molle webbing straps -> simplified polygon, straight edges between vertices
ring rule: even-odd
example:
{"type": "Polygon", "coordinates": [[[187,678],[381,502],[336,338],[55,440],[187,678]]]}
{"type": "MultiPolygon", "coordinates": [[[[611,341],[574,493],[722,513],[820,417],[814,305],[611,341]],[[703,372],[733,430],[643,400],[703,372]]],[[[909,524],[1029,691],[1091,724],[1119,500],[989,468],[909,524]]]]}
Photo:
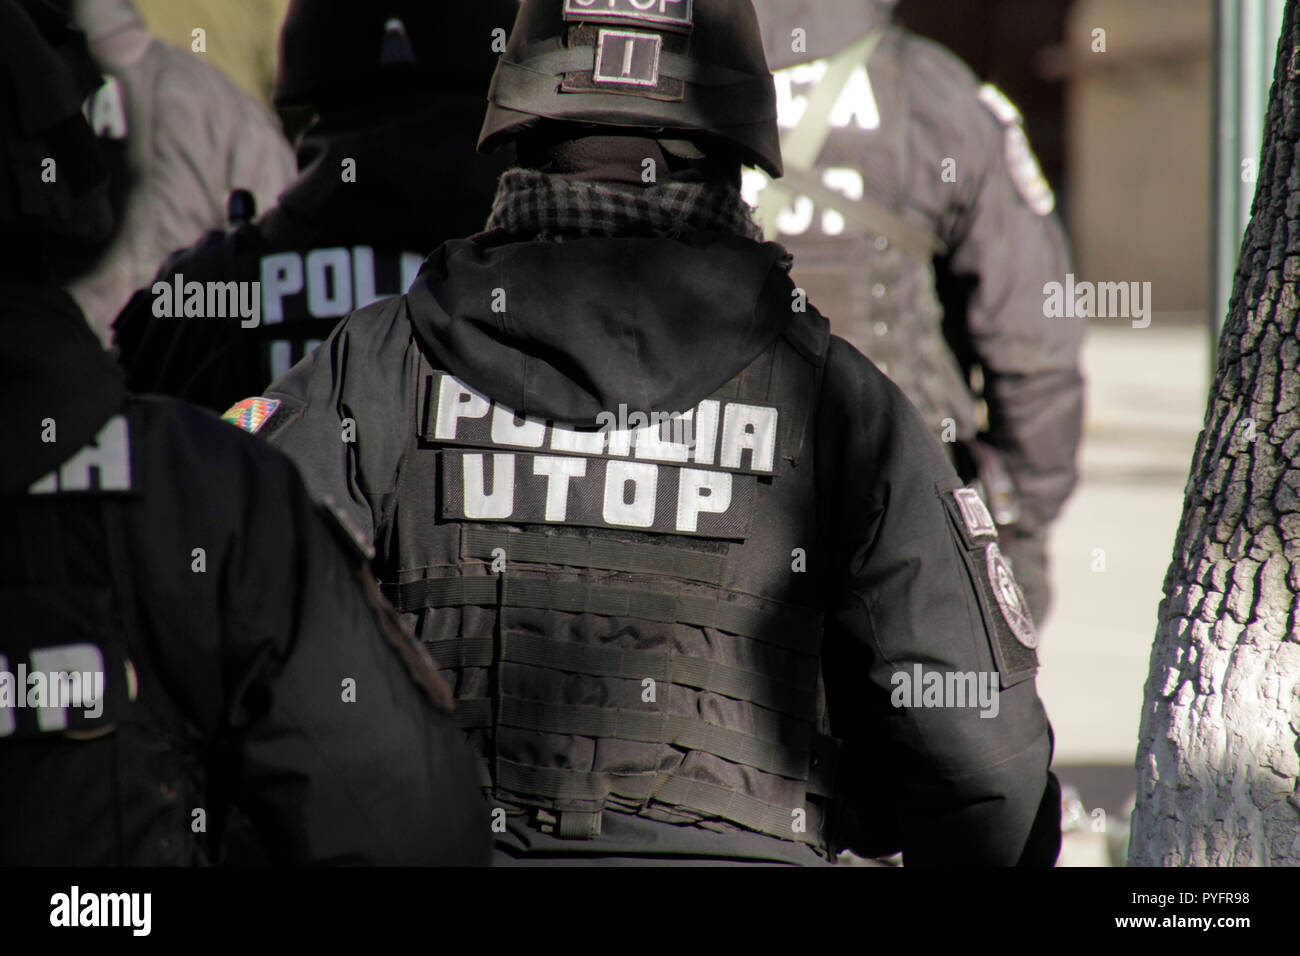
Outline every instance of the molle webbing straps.
{"type": "Polygon", "coordinates": [[[574,613],[586,613],[713,628],[808,654],[810,634],[820,633],[821,614],[770,602],[764,607],[753,607],[713,597],[595,584],[513,576],[433,577],[397,585],[384,585],[385,596],[403,613],[429,608],[465,606],[497,606],[544,609],[574,613]]]}
{"type": "Polygon", "coordinates": [[[495,549],[502,548],[513,562],[530,563],[670,576],[686,580],[716,585],[721,584],[725,555],[657,544],[634,544],[610,539],[555,535],[533,532],[510,532],[462,526],[462,557],[491,561],[495,549]]]}
{"type": "MultiPolygon", "coordinates": [[[[520,633],[507,633],[502,637],[499,661],[539,666],[587,676],[643,680],[647,678],[712,692],[804,719],[816,708],[816,658],[797,659],[783,678],[666,651],[636,650],[562,642],[520,633]]],[[[498,662],[491,638],[457,639],[430,642],[426,648],[443,667],[488,667],[498,662]]]]}
{"type": "Polygon", "coordinates": [[[630,800],[646,802],[651,800],[729,822],[783,839],[820,844],[820,809],[814,804],[798,808],[768,803],[750,795],[723,785],[679,775],[654,771],[628,773],[572,770],[524,765],[497,757],[494,763],[499,785],[512,792],[534,794],[554,800],[599,803],[614,795],[630,800]],[[793,829],[794,810],[805,810],[807,826],[802,830],[793,829]]]}
{"type": "MultiPolygon", "coordinates": [[[[712,725],[695,718],[668,713],[530,701],[511,696],[502,696],[496,720],[499,724],[533,731],[666,744],[709,753],[727,760],[791,779],[804,780],[808,774],[810,758],[809,749],[796,747],[790,738],[766,739],[712,725]]],[[[492,698],[468,698],[457,703],[457,722],[464,729],[486,728],[493,722],[492,698]]]]}

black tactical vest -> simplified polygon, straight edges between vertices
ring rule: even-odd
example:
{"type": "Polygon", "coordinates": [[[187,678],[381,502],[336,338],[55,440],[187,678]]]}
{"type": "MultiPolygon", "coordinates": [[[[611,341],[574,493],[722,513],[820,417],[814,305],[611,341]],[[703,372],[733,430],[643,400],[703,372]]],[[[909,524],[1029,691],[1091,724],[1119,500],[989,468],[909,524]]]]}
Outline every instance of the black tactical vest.
{"type": "MultiPolygon", "coordinates": [[[[945,339],[932,256],[904,250],[895,237],[863,228],[827,205],[806,196],[787,197],[776,239],[794,255],[793,280],[832,322],[833,331],[869,357],[899,385],[937,435],[953,441],[952,426],[944,437],[944,420],[952,418],[957,439],[973,438],[977,430],[977,409],[966,377],[945,339]]],[[[903,69],[907,36],[900,28],[887,28],[867,65],[867,82],[858,71],[837,102],[829,135],[810,176],[827,189],[845,195],[844,203],[851,205],[856,191],[900,218],[908,202],[914,158],[909,156],[908,129],[912,119],[903,69]],[[870,124],[873,102],[880,124],[874,129],[860,128],[870,124]]],[[[788,82],[793,99],[778,96],[778,108],[797,116],[796,98],[807,97],[815,83],[815,69],[806,64],[779,71],[778,86],[783,92],[788,82]]]]}
{"type": "Polygon", "coordinates": [[[110,417],[93,442],[32,486],[26,495],[0,499],[0,533],[10,545],[0,566],[4,583],[0,590],[0,683],[0,757],[0,864],[171,865],[206,862],[205,845],[192,828],[194,808],[216,815],[203,798],[206,791],[201,765],[182,752],[183,721],[156,675],[136,617],[132,564],[123,536],[122,507],[141,493],[126,415],[110,417]]]}
{"type": "Polygon", "coordinates": [[[823,318],[799,315],[782,338],[709,399],[664,421],[617,408],[601,415],[604,431],[522,419],[418,356],[417,413],[390,512],[381,518],[379,552],[397,572],[387,589],[455,686],[459,719],[479,752],[493,806],[529,815],[535,824],[562,837],[593,838],[606,810],[724,831],[736,827],[820,846],[833,781],[836,747],[828,735],[820,671],[824,571],[814,499],[813,417],[830,333],[823,318]]]}

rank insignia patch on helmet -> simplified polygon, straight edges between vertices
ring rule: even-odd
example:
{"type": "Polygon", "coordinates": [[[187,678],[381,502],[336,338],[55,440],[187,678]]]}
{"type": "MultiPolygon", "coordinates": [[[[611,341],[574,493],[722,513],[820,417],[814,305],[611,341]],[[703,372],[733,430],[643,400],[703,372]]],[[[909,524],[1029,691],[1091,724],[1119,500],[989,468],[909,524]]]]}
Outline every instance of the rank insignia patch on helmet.
{"type": "Polygon", "coordinates": [[[986,551],[987,571],[992,590],[1004,618],[1014,637],[1027,648],[1035,649],[1040,642],[1023,593],[1013,575],[1011,566],[995,543],[990,543],[986,551]]]}
{"type": "Polygon", "coordinates": [[[221,416],[223,420],[251,433],[257,433],[264,423],[275,413],[281,403],[277,400],[256,397],[243,400],[233,406],[221,416]]]}
{"type": "Polygon", "coordinates": [[[648,34],[616,30],[600,30],[593,76],[593,81],[598,84],[611,83],[653,87],[658,85],[660,53],[662,46],[662,37],[657,34],[648,34]]]}

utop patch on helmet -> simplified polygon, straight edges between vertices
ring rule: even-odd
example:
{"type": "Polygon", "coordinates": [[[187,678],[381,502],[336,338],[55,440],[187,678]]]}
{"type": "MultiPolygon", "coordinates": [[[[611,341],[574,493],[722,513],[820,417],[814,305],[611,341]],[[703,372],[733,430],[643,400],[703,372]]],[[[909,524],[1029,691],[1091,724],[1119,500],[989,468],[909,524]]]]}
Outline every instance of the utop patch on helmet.
{"type": "Polygon", "coordinates": [[[764,55],[758,24],[750,0],[523,0],[506,50],[498,63],[489,93],[489,106],[478,146],[488,152],[543,119],[649,131],[672,138],[720,141],[735,149],[741,161],[779,177],[782,172],[774,86],[764,55]]]}

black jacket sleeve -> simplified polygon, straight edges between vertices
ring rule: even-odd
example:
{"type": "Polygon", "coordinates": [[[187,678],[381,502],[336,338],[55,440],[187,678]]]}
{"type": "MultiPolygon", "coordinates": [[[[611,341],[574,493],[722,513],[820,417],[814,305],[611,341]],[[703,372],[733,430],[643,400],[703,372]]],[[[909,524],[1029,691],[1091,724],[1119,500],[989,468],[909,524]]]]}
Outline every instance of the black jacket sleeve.
{"type": "Polygon", "coordinates": [[[350,314],[317,350],[268,387],[265,396],[280,403],[259,433],[298,464],[314,498],[330,500],[372,542],[394,494],[397,469],[413,429],[415,377],[418,369],[418,350],[412,338],[404,297],[393,297],[350,314]]]}
{"type": "Polygon", "coordinates": [[[988,413],[987,443],[1001,453],[1020,497],[1023,525],[1036,532],[1054,519],[1077,481],[1075,459],[1082,432],[1083,380],[1078,366],[1084,326],[1080,320],[1046,317],[1044,284],[1063,281],[1071,268],[1067,239],[1053,210],[1054,200],[1031,151],[1015,108],[991,87],[983,87],[959,59],[941,46],[913,36],[909,40],[906,75],[912,107],[911,154],[916,157],[913,190],[952,252],[938,263],[949,337],[982,368],[988,413]],[[945,182],[936,172],[947,158],[955,161],[956,182],[945,182]]]}
{"type": "Polygon", "coordinates": [[[824,673],[832,731],[846,746],[841,764],[850,816],[856,819],[857,833],[843,841],[852,849],[871,855],[902,849],[905,864],[1008,864],[1054,860],[1059,843],[1059,822],[1038,817],[1050,785],[1051,732],[1032,677],[1037,662],[1026,648],[1007,643],[1009,633],[986,570],[991,540],[967,540],[946,497],[961,485],[934,437],[897,387],[846,343],[832,339],[821,402],[817,468],[839,568],[827,631],[824,673]],[[996,692],[986,706],[899,706],[901,681],[911,679],[924,672],[974,674],[996,692]]]}
{"type": "Polygon", "coordinates": [[[145,429],[140,447],[167,450],[169,473],[150,467],[145,475],[177,482],[176,495],[156,494],[149,547],[157,550],[144,604],[156,617],[151,631],[169,636],[159,643],[160,670],[205,738],[223,741],[232,765],[234,800],[247,811],[275,863],[486,864],[491,841],[486,809],[478,789],[476,764],[449,715],[451,696],[425,653],[398,627],[364,568],[366,558],[319,512],[288,459],[259,441],[208,415],[169,401],[153,400],[137,405],[137,420],[145,429]]]}

